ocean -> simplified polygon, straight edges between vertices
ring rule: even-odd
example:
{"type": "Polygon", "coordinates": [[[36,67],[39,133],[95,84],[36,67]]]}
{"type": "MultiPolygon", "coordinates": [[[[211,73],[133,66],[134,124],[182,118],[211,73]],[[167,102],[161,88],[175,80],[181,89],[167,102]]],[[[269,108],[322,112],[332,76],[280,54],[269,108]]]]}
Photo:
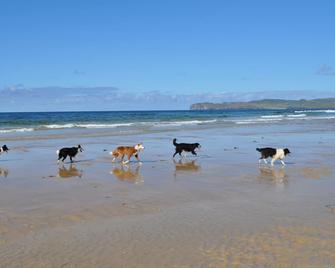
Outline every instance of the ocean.
{"type": "Polygon", "coordinates": [[[61,132],[79,130],[95,131],[107,130],[114,134],[121,133],[147,133],[168,130],[176,130],[181,128],[218,127],[225,127],[242,125],[296,123],[303,123],[322,120],[328,123],[335,123],[335,110],[206,110],[202,111],[182,110],[176,111],[125,111],[81,112],[37,112],[15,113],[0,113],[0,137],[12,136],[13,134],[22,135],[28,132],[41,134],[61,132]]]}

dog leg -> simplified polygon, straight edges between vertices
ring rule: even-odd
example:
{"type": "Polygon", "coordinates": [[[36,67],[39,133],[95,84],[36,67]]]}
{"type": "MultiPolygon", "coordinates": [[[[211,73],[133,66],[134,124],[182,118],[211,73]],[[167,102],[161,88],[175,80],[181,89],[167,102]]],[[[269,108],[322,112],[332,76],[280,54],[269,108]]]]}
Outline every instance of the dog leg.
{"type": "Polygon", "coordinates": [[[276,159],[272,159],[271,162],[271,166],[274,166],[274,161],[275,163],[276,159]]]}
{"type": "Polygon", "coordinates": [[[263,159],[264,163],[267,164],[269,163],[267,161],[264,157],[263,159]]]}
{"type": "Polygon", "coordinates": [[[141,163],[140,159],[137,153],[135,156],[138,162],[141,163]]]}
{"type": "Polygon", "coordinates": [[[285,162],[282,160],[280,160],[283,166],[286,166],[285,162]]]}
{"type": "Polygon", "coordinates": [[[112,163],[114,163],[117,159],[119,155],[113,155],[112,163]]]}
{"type": "Polygon", "coordinates": [[[126,164],[130,162],[131,156],[132,155],[128,155],[128,160],[124,161],[121,162],[124,164],[126,164]]]}

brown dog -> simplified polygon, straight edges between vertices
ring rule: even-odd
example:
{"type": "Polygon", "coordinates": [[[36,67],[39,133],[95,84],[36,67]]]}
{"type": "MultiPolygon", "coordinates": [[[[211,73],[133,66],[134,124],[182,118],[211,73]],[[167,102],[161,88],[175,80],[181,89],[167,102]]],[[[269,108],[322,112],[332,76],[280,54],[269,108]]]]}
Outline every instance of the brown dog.
{"type": "Polygon", "coordinates": [[[138,155],[140,151],[144,149],[144,147],[142,143],[140,143],[133,146],[120,146],[113,150],[113,151],[109,153],[114,156],[112,162],[116,162],[114,161],[119,157],[121,157],[121,161],[124,165],[125,164],[129,163],[132,156],[135,156],[138,161],[140,161],[139,157],[138,155]],[[128,160],[124,161],[124,158],[126,154],[128,158],[128,160]]]}

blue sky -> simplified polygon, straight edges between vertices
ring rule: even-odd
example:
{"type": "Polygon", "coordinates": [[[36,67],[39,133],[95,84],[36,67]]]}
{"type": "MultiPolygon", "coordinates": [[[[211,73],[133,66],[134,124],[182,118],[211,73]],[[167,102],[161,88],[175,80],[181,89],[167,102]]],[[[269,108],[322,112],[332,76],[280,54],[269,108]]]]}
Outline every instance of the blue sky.
{"type": "MultiPolygon", "coordinates": [[[[301,98],[335,96],[335,1],[256,1],[240,0],[204,1],[134,1],[48,1],[0,0],[0,97],[12,100],[0,110],[39,110],[70,109],[73,96],[82,92],[90,109],[104,108],[96,98],[97,93],[108,109],[156,109],[162,106],[166,109],[187,108],[191,102],[203,99],[217,101],[245,100],[266,97],[301,98]],[[139,101],[126,108],[127,98],[139,101]],[[154,103],[158,98],[162,105],[154,103]],[[63,106],[63,98],[69,104],[63,106]],[[109,95],[108,102],[102,97],[109,95]],[[112,89],[107,92],[101,87],[112,89]]],[[[73,110],[79,109],[78,99],[73,101],[73,110]]]]}

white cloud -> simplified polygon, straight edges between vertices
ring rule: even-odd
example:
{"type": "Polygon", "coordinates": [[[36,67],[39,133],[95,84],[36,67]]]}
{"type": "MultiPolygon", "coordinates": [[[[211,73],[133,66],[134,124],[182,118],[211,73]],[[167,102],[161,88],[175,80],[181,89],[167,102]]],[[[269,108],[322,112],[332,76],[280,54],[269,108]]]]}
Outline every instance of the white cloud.
{"type": "Polygon", "coordinates": [[[206,92],[191,94],[177,94],[169,92],[156,91],[138,92],[134,92],[121,90],[115,87],[68,87],[70,88],[58,87],[26,88],[21,85],[14,85],[16,86],[7,87],[0,91],[0,99],[7,100],[1,104],[0,111],[42,111],[107,110],[142,110],[165,109],[188,109],[191,104],[199,102],[217,102],[250,101],[250,100],[274,98],[279,99],[299,99],[303,98],[308,99],[330,97],[335,97],[335,93],[314,91],[270,91],[248,92],[229,91],[223,92],[206,92]]]}
{"type": "Polygon", "coordinates": [[[335,76],[335,72],[334,68],[326,64],[324,64],[317,70],[316,74],[326,76],[335,76]]]}

